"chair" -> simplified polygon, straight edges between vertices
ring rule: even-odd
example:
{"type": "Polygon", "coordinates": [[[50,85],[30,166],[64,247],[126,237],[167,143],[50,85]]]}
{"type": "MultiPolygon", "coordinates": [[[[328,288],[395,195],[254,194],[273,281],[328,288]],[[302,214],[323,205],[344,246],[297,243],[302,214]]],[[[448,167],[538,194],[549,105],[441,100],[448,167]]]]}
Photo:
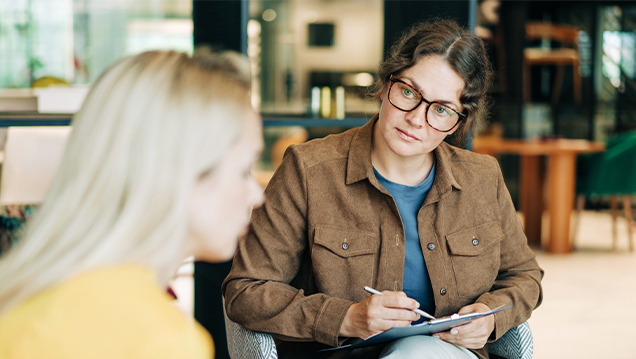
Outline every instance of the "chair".
{"type": "Polygon", "coordinates": [[[624,213],[627,223],[629,250],[634,252],[633,227],[631,208],[631,197],[636,195],[636,131],[632,131],[615,136],[607,142],[605,152],[579,156],[577,166],[577,184],[576,188],[577,198],[574,236],[572,244],[576,244],[577,231],[580,219],[580,213],[584,206],[586,197],[599,197],[609,198],[612,218],[613,249],[617,249],[618,244],[617,231],[617,221],[618,197],[622,197],[624,213]]]}
{"type": "Polygon", "coordinates": [[[579,70],[579,66],[580,60],[578,50],[578,29],[574,26],[562,24],[554,24],[547,22],[533,22],[526,23],[526,41],[547,40],[559,42],[562,47],[549,49],[539,48],[525,48],[524,53],[523,75],[524,93],[524,99],[527,103],[531,101],[531,78],[530,74],[532,66],[548,66],[552,65],[557,66],[557,70],[551,95],[551,104],[557,104],[558,102],[564,75],[564,66],[568,65],[573,67],[573,95],[576,103],[580,103],[581,99],[581,76],[579,70]]]}
{"type": "Polygon", "coordinates": [[[263,170],[255,171],[254,175],[257,181],[261,186],[262,188],[266,188],[276,168],[278,168],[282,162],[286,149],[291,145],[304,143],[308,138],[308,133],[306,129],[301,127],[291,127],[286,129],[283,135],[278,138],[271,147],[271,155],[270,155],[272,166],[274,170],[263,170]]]}
{"type": "Polygon", "coordinates": [[[2,172],[0,179],[0,254],[9,250],[20,234],[22,226],[36,209],[37,205],[42,202],[55,175],[63,154],[70,127],[10,127],[7,131],[7,139],[3,154],[2,172]]]}
{"type": "Polygon", "coordinates": [[[38,204],[42,202],[56,174],[63,155],[68,137],[71,131],[71,127],[12,127],[8,128],[4,162],[2,166],[2,173],[0,179],[0,205],[18,204],[16,205],[38,204]]]}
{"type": "MultiPolygon", "coordinates": [[[[267,333],[251,331],[230,320],[224,310],[227,338],[227,343],[231,359],[277,359],[278,355],[273,338],[267,333]]],[[[523,324],[511,329],[495,342],[488,344],[489,349],[489,353],[505,359],[531,359],[533,356],[533,337],[528,322],[524,322],[523,324]]]]}
{"type": "Polygon", "coordinates": [[[273,339],[271,335],[266,333],[253,331],[247,329],[229,319],[225,309],[225,298],[222,299],[228,350],[231,359],[278,359],[277,350],[273,339]]]}
{"type": "Polygon", "coordinates": [[[271,149],[271,157],[272,165],[275,169],[281,164],[285,152],[287,148],[291,145],[304,143],[308,138],[308,133],[306,129],[301,127],[290,127],[287,131],[283,136],[276,140],[271,149]]]}

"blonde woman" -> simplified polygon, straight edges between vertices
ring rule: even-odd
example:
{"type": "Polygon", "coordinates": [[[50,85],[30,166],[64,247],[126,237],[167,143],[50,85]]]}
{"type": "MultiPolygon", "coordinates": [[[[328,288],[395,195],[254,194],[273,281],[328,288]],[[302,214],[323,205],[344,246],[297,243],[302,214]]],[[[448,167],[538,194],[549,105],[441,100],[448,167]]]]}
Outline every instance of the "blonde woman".
{"type": "Polygon", "coordinates": [[[31,223],[21,243],[0,260],[0,358],[211,358],[214,351],[210,337],[203,328],[181,314],[164,293],[165,286],[181,261],[189,255],[208,261],[229,260],[235,252],[238,236],[247,228],[250,208],[263,202],[262,192],[251,175],[251,168],[262,148],[262,133],[258,117],[249,104],[249,77],[238,55],[199,52],[192,56],[175,52],[153,51],[121,60],[106,71],[95,84],[84,105],[72,123],[73,129],[60,170],[47,198],[31,223]]]}

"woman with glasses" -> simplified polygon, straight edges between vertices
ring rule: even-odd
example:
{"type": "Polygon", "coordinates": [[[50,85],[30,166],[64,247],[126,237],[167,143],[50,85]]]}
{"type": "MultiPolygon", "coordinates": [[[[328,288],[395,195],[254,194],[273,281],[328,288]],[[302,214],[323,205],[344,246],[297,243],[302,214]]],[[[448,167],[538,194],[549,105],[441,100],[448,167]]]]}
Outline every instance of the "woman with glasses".
{"type": "Polygon", "coordinates": [[[250,169],[259,156],[263,143],[259,117],[250,106],[248,64],[235,53],[217,54],[201,49],[192,55],[170,51],[150,51],[122,59],[110,67],[95,83],[72,123],[73,129],[59,171],[46,199],[35,215],[20,243],[0,259],[0,359],[63,358],[136,358],[213,358],[213,342],[205,329],[181,313],[167,295],[165,288],[181,262],[189,256],[210,262],[227,261],[234,255],[239,235],[246,231],[251,207],[262,203],[262,190],[251,174],[250,169]]]}
{"type": "Polygon", "coordinates": [[[525,322],[541,301],[541,280],[543,273],[530,250],[496,160],[442,142],[450,134],[459,140],[479,125],[486,113],[486,93],[492,74],[482,41],[451,21],[417,24],[395,44],[386,60],[380,66],[372,92],[382,101],[380,111],[365,126],[289,148],[282,163],[266,189],[267,204],[254,212],[251,230],[241,242],[230,274],[223,283],[228,317],[247,328],[273,334],[281,358],[321,357],[314,351],[349,344],[396,327],[426,320],[411,310],[418,308],[437,317],[490,310],[513,304],[512,308],[432,336],[413,336],[373,347],[336,351],[323,356],[357,358],[488,358],[487,341],[498,339],[509,329],[525,322]],[[380,290],[382,294],[368,294],[364,286],[380,290]]]}

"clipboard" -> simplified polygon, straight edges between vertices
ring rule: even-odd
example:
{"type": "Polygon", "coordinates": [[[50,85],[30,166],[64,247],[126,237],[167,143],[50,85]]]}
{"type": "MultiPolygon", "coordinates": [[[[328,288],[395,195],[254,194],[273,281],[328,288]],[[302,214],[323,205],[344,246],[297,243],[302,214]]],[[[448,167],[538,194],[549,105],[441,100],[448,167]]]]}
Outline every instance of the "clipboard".
{"type": "Polygon", "coordinates": [[[375,345],[381,343],[405,337],[417,335],[429,335],[440,332],[446,331],[454,327],[469,323],[476,319],[502,311],[511,308],[512,305],[495,309],[487,312],[479,313],[471,313],[463,315],[459,315],[455,314],[449,317],[445,317],[405,327],[395,327],[372,336],[358,343],[337,347],[320,350],[322,352],[344,349],[350,349],[375,345]]]}

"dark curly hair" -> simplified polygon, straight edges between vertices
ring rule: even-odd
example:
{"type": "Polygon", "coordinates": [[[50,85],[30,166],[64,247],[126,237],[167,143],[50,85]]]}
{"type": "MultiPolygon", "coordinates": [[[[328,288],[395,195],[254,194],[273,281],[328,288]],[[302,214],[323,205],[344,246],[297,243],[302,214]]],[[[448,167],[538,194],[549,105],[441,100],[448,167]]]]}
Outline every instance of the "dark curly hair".
{"type": "Polygon", "coordinates": [[[429,22],[416,24],[406,31],[398,41],[393,44],[385,60],[379,65],[377,78],[370,88],[370,96],[379,99],[388,82],[391,74],[398,74],[402,71],[413,66],[421,59],[428,56],[440,56],[464,80],[465,84],[460,100],[467,118],[459,130],[455,132],[453,143],[462,145],[468,133],[477,131],[483,124],[487,115],[490,102],[487,92],[492,79],[492,70],[483,41],[478,37],[451,20],[436,20],[429,22]]]}

